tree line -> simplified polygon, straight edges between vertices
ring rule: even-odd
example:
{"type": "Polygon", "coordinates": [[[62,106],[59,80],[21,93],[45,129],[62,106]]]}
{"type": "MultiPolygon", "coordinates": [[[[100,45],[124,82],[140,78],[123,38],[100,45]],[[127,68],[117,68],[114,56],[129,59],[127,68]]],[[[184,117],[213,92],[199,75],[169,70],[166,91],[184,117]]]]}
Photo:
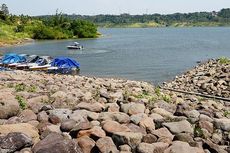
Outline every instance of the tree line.
{"type": "MultiPolygon", "coordinates": [[[[67,17],[62,13],[57,11],[55,15],[53,15],[48,18],[41,18],[33,17],[26,15],[21,15],[17,16],[17,15],[10,14],[8,8],[5,3],[0,6],[0,26],[7,30],[16,35],[20,34],[20,36],[25,35],[30,37],[34,39],[57,39],[78,38],[93,38],[97,37],[97,27],[95,24],[88,20],[80,19],[72,19],[67,17]],[[11,30],[12,30],[13,28],[13,32],[11,30]]],[[[2,32],[4,35],[4,31],[0,29],[0,37],[2,32]]]]}
{"type": "MultiPolygon", "coordinates": [[[[133,15],[127,14],[127,13],[119,15],[102,15],[104,14],[92,16],[84,15],[65,15],[67,18],[72,19],[81,19],[89,21],[94,23],[98,26],[105,27],[112,27],[117,25],[119,26],[132,24],[139,23],[148,23],[153,22],[155,26],[175,26],[179,25],[192,26],[229,26],[230,24],[230,10],[228,7],[227,9],[223,9],[218,12],[212,11],[214,12],[206,12],[184,13],[177,13],[165,15],[157,14],[153,14],[133,15]]],[[[48,18],[52,18],[52,16],[41,16],[38,18],[48,18]]]]}

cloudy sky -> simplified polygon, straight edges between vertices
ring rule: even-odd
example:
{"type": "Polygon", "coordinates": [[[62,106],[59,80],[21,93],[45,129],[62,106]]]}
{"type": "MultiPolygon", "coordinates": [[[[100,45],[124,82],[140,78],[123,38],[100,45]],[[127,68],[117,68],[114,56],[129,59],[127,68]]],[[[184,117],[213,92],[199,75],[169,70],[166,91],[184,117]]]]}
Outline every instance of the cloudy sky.
{"type": "Polygon", "coordinates": [[[37,15],[54,14],[58,8],[61,12],[69,14],[93,15],[100,14],[119,14],[123,13],[138,14],[142,14],[146,13],[151,14],[156,13],[167,14],[179,12],[185,13],[189,12],[204,11],[211,11],[213,10],[218,11],[223,8],[230,8],[230,0],[0,0],[0,4],[5,3],[9,8],[10,13],[17,14],[17,15],[21,14],[30,15],[37,15]]]}

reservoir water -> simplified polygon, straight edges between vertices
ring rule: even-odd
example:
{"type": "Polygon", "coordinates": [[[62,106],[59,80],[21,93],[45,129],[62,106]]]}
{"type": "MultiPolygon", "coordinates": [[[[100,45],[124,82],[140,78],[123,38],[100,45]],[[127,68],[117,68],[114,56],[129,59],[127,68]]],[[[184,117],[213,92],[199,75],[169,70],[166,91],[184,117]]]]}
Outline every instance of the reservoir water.
{"type": "Polygon", "coordinates": [[[230,57],[230,28],[219,27],[217,28],[126,28],[99,29],[99,32],[103,34],[103,37],[96,39],[64,40],[40,41],[36,41],[32,43],[24,45],[4,48],[0,48],[5,52],[11,52],[42,55],[49,55],[54,57],[61,56],[65,56],[72,57],[81,63],[81,75],[107,77],[112,77],[147,81],[156,84],[169,80],[198,64],[195,62],[223,56],[230,57]],[[77,41],[84,46],[84,50],[69,50],[65,47],[71,44],[75,41],[77,41]]]}

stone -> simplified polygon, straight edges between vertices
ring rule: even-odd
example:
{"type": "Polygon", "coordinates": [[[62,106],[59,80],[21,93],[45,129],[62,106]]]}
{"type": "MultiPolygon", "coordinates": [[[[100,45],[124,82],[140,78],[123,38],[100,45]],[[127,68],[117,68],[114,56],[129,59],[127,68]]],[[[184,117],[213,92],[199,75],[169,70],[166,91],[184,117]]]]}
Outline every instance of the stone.
{"type": "Polygon", "coordinates": [[[53,114],[51,114],[50,113],[49,118],[48,120],[53,124],[59,124],[61,121],[61,119],[57,116],[53,114]]]}
{"type": "Polygon", "coordinates": [[[77,122],[76,121],[72,119],[67,119],[69,120],[66,120],[62,122],[60,127],[61,131],[65,132],[69,132],[76,126],[77,122]]]}
{"type": "Polygon", "coordinates": [[[202,114],[200,114],[199,121],[208,121],[212,123],[213,123],[213,119],[206,115],[202,114]]]}
{"type": "Polygon", "coordinates": [[[139,124],[141,120],[148,117],[148,115],[144,113],[137,113],[139,114],[135,114],[130,117],[130,120],[137,125],[139,124]]]}
{"type": "Polygon", "coordinates": [[[20,109],[18,101],[15,99],[14,95],[10,94],[12,93],[6,92],[0,92],[0,119],[7,119],[13,116],[16,116],[19,112],[20,109]]]}
{"type": "Polygon", "coordinates": [[[161,108],[154,108],[152,111],[152,112],[160,115],[164,117],[170,118],[174,118],[173,114],[161,108]]]}
{"type": "Polygon", "coordinates": [[[73,138],[76,138],[79,132],[79,131],[83,130],[87,130],[92,128],[92,126],[89,121],[83,121],[85,122],[80,122],[75,125],[74,128],[71,129],[70,134],[73,138]]]}
{"type": "Polygon", "coordinates": [[[144,135],[148,134],[147,133],[145,128],[139,126],[132,123],[128,123],[130,124],[127,124],[127,127],[132,131],[130,132],[141,133],[144,135]]]}
{"type": "Polygon", "coordinates": [[[226,119],[225,118],[221,119],[216,119],[214,120],[214,124],[216,128],[221,129],[225,131],[230,132],[230,119],[226,119]]]}
{"type": "Polygon", "coordinates": [[[45,111],[40,111],[42,112],[39,112],[37,116],[37,120],[40,122],[48,121],[49,117],[45,111]]]}
{"type": "Polygon", "coordinates": [[[82,153],[82,151],[80,147],[78,145],[74,140],[66,139],[61,135],[56,133],[51,133],[42,140],[36,144],[34,146],[32,149],[33,152],[36,153],[46,153],[44,152],[51,153],[63,153],[67,152],[76,153],[82,153]]]}
{"type": "Polygon", "coordinates": [[[120,108],[118,104],[116,103],[108,103],[105,105],[105,109],[109,112],[119,112],[120,108]]]}
{"type": "Polygon", "coordinates": [[[143,104],[136,103],[132,104],[129,108],[128,113],[130,115],[141,113],[144,113],[145,111],[145,105],[143,104]]]}
{"type": "Polygon", "coordinates": [[[185,142],[189,143],[190,146],[195,146],[195,141],[193,139],[192,134],[186,133],[179,133],[175,135],[174,140],[176,140],[185,142]]]}
{"type": "Polygon", "coordinates": [[[83,130],[79,131],[78,135],[77,136],[78,138],[83,136],[87,136],[91,137],[91,136],[99,138],[102,138],[106,136],[106,134],[104,130],[101,129],[103,128],[96,126],[95,126],[91,129],[87,130],[83,130]]]}
{"type": "Polygon", "coordinates": [[[38,142],[39,140],[39,136],[38,131],[35,127],[30,124],[26,123],[21,123],[17,124],[14,124],[0,125],[0,133],[3,135],[10,134],[8,133],[16,132],[23,133],[32,138],[34,143],[38,142]]]}
{"type": "Polygon", "coordinates": [[[25,123],[33,120],[37,120],[37,115],[31,110],[25,109],[27,110],[23,110],[19,115],[19,117],[23,123],[24,121],[25,123]]]}
{"type": "Polygon", "coordinates": [[[128,144],[132,149],[133,150],[140,144],[143,136],[141,133],[127,132],[117,132],[113,134],[112,137],[113,140],[116,145],[116,146],[125,145],[123,144],[128,144]]]}
{"type": "Polygon", "coordinates": [[[157,137],[155,135],[151,134],[146,134],[148,135],[144,135],[142,139],[142,142],[151,144],[152,143],[158,142],[157,141],[157,137]]]}
{"type": "Polygon", "coordinates": [[[156,143],[149,144],[147,143],[140,143],[137,148],[138,153],[161,153],[161,152],[163,153],[165,149],[170,145],[162,142],[158,142],[156,143]]]}
{"type": "Polygon", "coordinates": [[[100,121],[111,120],[116,121],[122,124],[123,123],[129,123],[130,119],[128,115],[124,113],[120,112],[103,112],[101,113],[100,114],[98,120],[100,121]]]}
{"type": "Polygon", "coordinates": [[[209,151],[217,153],[227,153],[227,151],[220,147],[220,146],[213,143],[209,140],[205,140],[204,143],[204,144],[209,151]]]}
{"type": "Polygon", "coordinates": [[[115,121],[112,121],[108,120],[107,122],[106,120],[103,126],[103,128],[106,132],[110,133],[121,132],[127,132],[131,131],[127,126],[123,125],[122,125],[119,123],[115,121]]]}
{"type": "Polygon", "coordinates": [[[0,151],[3,152],[16,152],[14,151],[19,150],[25,147],[29,147],[33,145],[32,138],[28,136],[23,133],[15,132],[14,132],[7,134],[5,137],[1,138],[0,139],[0,151]]]}
{"type": "Polygon", "coordinates": [[[212,123],[208,121],[199,121],[199,127],[202,128],[206,129],[209,133],[213,133],[214,130],[213,123],[212,123]]]}
{"type": "Polygon", "coordinates": [[[177,141],[173,141],[172,145],[163,152],[166,153],[204,153],[203,149],[197,148],[198,147],[193,147],[189,146],[189,144],[185,142],[177,141]]]}
{"type": "Polygon", "coordinates": [[[192,110],[190,111],[186,111],[185,114],[189,119],[192,123],[194,123],[199,120],[200,113],[198,113],[200,112],[196,110],[192,110]]]}
{"type": "Polygon", "coordinates": [[[222,140],[223,138],[222,139],[222,134],[216,133],[215,132],[212,136],[212,140],[215,144],[219,144],[222,140]]]}
{"type": "Polygon", "coordinates": [[[152,113],[149,117],[153,119],[153,121],[163,121],[164,118],[160,115],[156,113],[152,113]]]}
{"type": "Polygon", "coordinates": [[[16,116],[14,116],[10,118],[3,124],[14,124],[21,123],[22,122],[20,118],[16,116]]]}
{"type": "Polygon", "coordinates": [[[184,121],[175,122],[163,123],[163,125],[169,129],[173,134],[184,133],[182,132],[189,133],[193,133],[193,129],[191,125],[187,120],[182,120],[184,121]]]}
{"type": "Polygon", "coordinates": [[[100,151],[102,153],[119,153],[119,150],[118,152],[117,148],[114,143],[112,139],[110,138],[112,137],[103,137],[105,138],[100,138],[96,143],[96,145],[100,151]]]}
{"type": "Polygon", "coordinates": [[[120,145],[119,148],[120,151],[123,152],[121,151],[126,152],[130,152],[131,153],[131,147],[128,145],[120,145]]]}
{"type": "Polygon", "coordinates": [[[50,116],[55,116],[61,120],[59,121],[62,121],[68,119],[70,115],[72,112],[71,110],[67,109],[54,109],[52,110],[48,110],[49,117],[50,116]]]}
{"type": "Polygon", "coordinates": [[[49,101],[49,99],[47,95],[41,95],[43,96],[39,96],[31,98],[27,100],[28,108],[30,108],[34,113],[38,113],[43,106],[44,105],[43,102],[49,101]]]}
{"type": "Polygon", "coordinates": [[[90,103],[83,102],[79,103],[76,107],[76,109],[83,109],[88,110],[94,112],[100,112],[106,108],[102,105],[102,104],[97,102],[95,103],[90,103]]]}
{"type": "Polygon", "coordinates": [[[148,117],[147,118],[143,118],[140,122],[139,124],[141,128],[142,127],[146,129],[146,130],[151,132],[155,130],[155,125],[152,118],[148,117]]]}
{"type": "Polygon", "coordinates": [[[78,137],[77,142],[78,144],[81,149],[82,149],[83,153],[90,153],[93,148],[95,145],[96,144],[95,141],[87,136],[84,136],[79,138],[78,137]]]}
{"type": "Polygon", "coordinates": [[[154,105],[155,108],[160,108],[165,110],[173,114],[174,114],[176,110],[176,106],[167,102],[166,102],[162,100],[155,102],[154,105]]]}
{"type": "Polygon", "coordinates": [[[167,138],[172,141],[174,137],[174,135],[172,135],[168,129],[164,127],[165,128],[161,128],[153,131],[150,133],[158,137],[159,138],[167,138]]]}

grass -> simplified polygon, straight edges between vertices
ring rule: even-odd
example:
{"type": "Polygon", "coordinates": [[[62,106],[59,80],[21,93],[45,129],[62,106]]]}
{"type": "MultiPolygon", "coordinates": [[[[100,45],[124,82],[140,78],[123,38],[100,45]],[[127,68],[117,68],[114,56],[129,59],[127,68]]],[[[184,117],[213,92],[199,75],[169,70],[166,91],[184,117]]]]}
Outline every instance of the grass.
{"type": "Polygon", "coordinates": [[[27,104],[25,100],[22,96],[18,95],[16,95],[16,98],[18,102],[21,109],[24,110],[27,108],[27,104]]]}
{"type": "Polygon", "coordinates": [[[230,59],[226,57],[222,57],[217,61],[221,64],[230,64],[230,59]]]}
{"type": "Polygon", "coordinates": [[[14,87],[16,92],[19,92],[27,90],[26,89],[26,85],[23,83],[19,83],[21,84],[16,84],[14,87]]]}

